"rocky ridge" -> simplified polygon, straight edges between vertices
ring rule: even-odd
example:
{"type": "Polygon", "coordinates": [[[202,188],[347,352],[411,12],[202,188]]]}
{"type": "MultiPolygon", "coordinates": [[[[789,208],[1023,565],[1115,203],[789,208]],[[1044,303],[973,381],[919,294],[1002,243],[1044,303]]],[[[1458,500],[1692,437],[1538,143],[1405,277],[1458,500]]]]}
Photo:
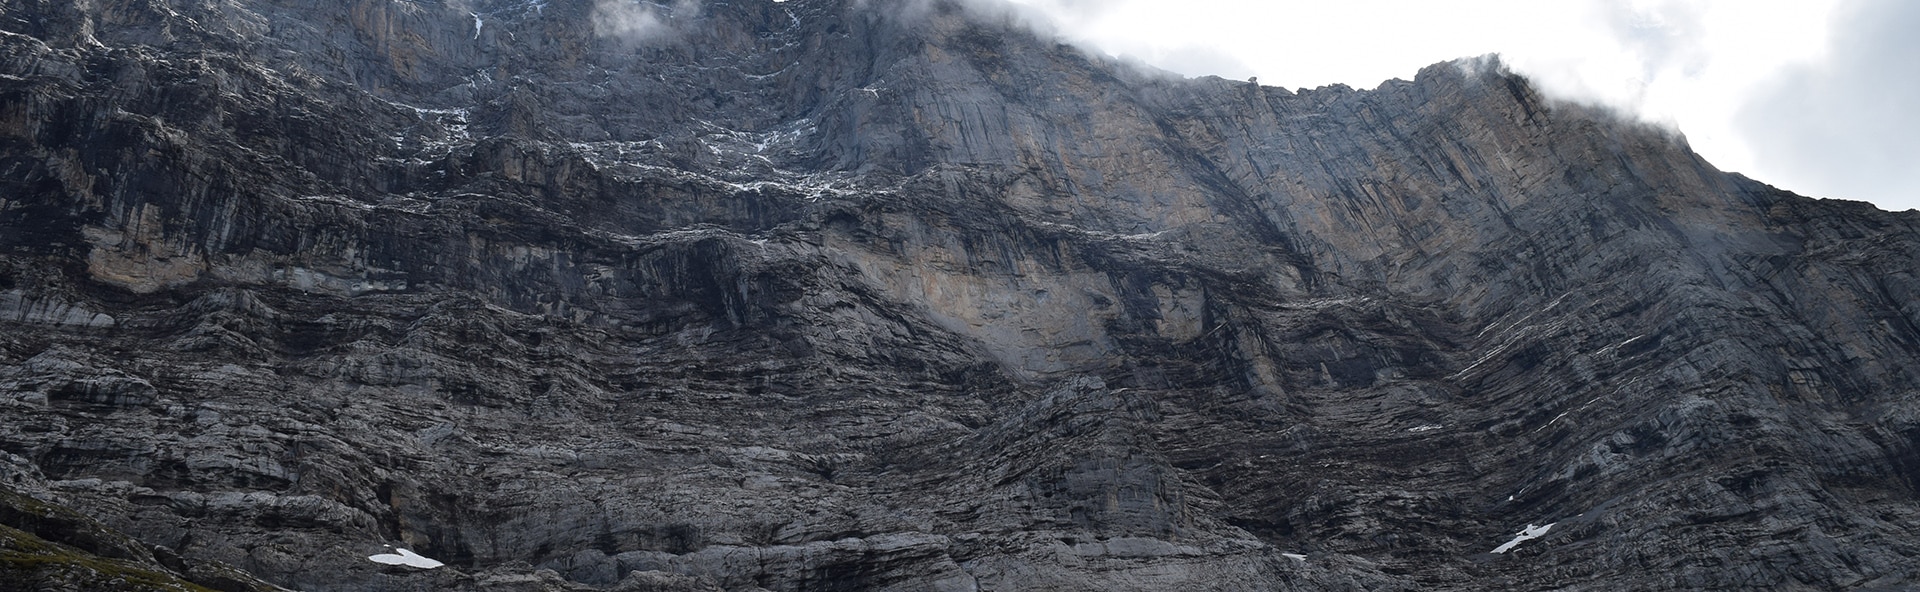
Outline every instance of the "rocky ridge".
{"type": "Polygon", "coordinates": [[[1547,98],[1491,60],[1444,63],[1373,89],[1283,90],[1216,78],[1182,79],[1093,56],[1034,33],[1002,7],[805,0],[662,5],[606,1],[0,0],[0,479],[38,507],[78,509],[130,541],[122,555],[183,582],[227,564],[279,586],[306,590],[1693,589],[1896,589],[1914,585],[1920,458],[1916,215],[1796,196],[1711,167],[1671,134],[1547,98]],[[389,544],[448,563],[431,571],[370,563],[389,544]]]}

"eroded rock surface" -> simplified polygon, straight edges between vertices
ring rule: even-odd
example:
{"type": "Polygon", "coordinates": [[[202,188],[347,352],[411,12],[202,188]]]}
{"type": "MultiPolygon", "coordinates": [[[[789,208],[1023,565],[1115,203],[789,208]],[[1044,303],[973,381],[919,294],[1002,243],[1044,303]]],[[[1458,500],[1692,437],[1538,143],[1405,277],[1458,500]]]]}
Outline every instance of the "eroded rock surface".
{"type": "Polygon", "coordinates": [[[658,4],[573,0],[0,0],[0,467],[10,489],[85,513],[186,565],[231,565],[276,585],[307,590],[891,590],[1894,589],[1920,585],[1919,216],[1796,196],[1712,167],[1670,134],[1548,99],[1489,59],[1437,65],[1374,89],[1283,89],[1144,71],[1038,37],[995,8],[825,0],[658,4]],[[367,561],[390,544],[448,564],[430,571],[367,561]],[[1533,525],[1547,532],[1491,554],[1533,525]]]}

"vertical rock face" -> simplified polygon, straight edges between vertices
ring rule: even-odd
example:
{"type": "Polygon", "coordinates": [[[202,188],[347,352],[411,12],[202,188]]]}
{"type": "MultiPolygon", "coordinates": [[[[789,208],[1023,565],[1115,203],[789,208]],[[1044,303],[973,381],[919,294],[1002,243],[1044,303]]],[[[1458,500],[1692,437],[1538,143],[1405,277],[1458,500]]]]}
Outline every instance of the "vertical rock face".
{"type": "Polygon", "coordinates": [[[1289,90],[1141,71],[1035,36],[997,8],[811,0],[657,4],[611,1],[0,0],[0,461],[5,487],[84,512],[148,547],[127,551],[188,579],[228,564],[277,585],[309,590],[651,590],[1894,589],[1920,585],[1920,279],[1920,217],[1795,196],[1713,168],[1670,134],[1548,99],[1489,59],[1441,64],[1373,89],[1289,90]],[[423,571],[366,560],[400,546],[448,565],[423,571]]]}

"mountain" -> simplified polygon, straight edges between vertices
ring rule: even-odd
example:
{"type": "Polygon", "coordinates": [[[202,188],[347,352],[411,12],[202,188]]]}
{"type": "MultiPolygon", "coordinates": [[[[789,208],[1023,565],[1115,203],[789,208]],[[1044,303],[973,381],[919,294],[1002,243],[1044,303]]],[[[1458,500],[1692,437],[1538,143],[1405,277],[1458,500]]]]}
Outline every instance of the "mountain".
{"type": "Polygon", "coordinates": [[[1920,587],[1920,214],[1800,197],[1712,167],[1671,132],[1547,97],[1491,57],[1439,64],[1372,89],[1289,90],[1215,78],[1185,79],[1059,44],[1005,5],[834,0],[647,3],[622,0],[0,0],[0,484],[0,586],[29,589],[576,590],[1863,590],[1920,587]],[[446,563],[436,570],[373,562],[399,548],[446,563]]]}

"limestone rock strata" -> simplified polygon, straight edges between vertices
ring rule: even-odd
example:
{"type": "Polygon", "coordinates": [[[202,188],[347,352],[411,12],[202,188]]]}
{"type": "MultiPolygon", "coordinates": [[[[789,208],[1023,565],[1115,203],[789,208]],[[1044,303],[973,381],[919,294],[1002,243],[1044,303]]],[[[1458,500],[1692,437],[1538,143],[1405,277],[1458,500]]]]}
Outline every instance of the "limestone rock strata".
{"type": "Polygon", "coordinates": [[[1489,58],[1440,64],[1374,89],[1281,89],[1213,78],[1183,79],[1088,54],[1030,31],[1017,11],[972,3],[811,0],[660,4],[564,0],[91,0],[0,0],[0,461],[0,479],[39,503],[75,508],[182,565],[229,565],[275,585],[304,590],[1070,590],[1895,589],[1920,585],[1920,282],[1920,217],[1793,195],[1710,166],[1673,134],[1547,98],[1489,58]],[[367,561],[390,544],[448,564],[428,571],[367,561]],[[1547,523],[1546,534],[1491,552],[1547,523]]]}

